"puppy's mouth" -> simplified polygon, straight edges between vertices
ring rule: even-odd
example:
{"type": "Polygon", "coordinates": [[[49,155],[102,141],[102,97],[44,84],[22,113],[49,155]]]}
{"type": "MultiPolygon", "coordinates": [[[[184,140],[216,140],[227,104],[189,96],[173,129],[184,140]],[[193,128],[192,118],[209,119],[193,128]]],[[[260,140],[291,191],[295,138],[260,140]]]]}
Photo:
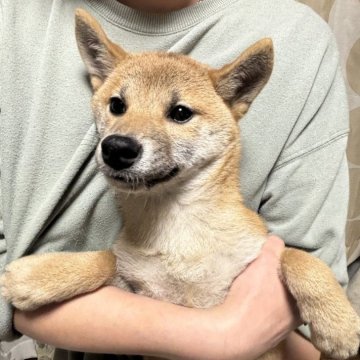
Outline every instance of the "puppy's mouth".
{"type": "Polygon", "coordinates": [[[144,187],[149,189],[160,183],[164,183],[172,179],[177,176],[180,170],[179,167],[176,166],[169,171],[158,175],[154,175],[148,176],[143,177],[129,173],[122,175],[109,175],[112,179],[127,185],[134,190],[140,187],[144,187]]]}

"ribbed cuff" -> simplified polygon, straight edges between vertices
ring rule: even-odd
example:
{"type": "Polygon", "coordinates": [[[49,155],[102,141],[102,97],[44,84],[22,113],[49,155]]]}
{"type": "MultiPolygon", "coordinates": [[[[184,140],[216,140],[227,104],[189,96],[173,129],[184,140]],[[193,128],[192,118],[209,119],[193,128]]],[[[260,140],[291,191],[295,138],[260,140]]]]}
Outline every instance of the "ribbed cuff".
{"type": "MultiPolygon", "coordinates": [[[[0,347],[0,359],[5,360],[20,360],[38,358],[35,346],[35,342],[31,339],[23,335],[20,339],[10,342],[1,342],[0,347]]],[[[46,358],[41,358],[44,359],[46,358]]]]}

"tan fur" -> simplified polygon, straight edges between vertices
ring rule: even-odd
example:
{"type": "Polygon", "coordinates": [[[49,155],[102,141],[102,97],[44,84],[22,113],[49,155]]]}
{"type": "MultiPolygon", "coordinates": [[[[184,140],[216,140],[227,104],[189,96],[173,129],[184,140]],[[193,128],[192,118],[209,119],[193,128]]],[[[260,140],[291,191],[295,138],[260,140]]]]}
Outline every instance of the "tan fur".
{"type": "Polygon", "coordinates": [[[102,69],[88,68],[91,82],[94,89],[96,89],[100,87],[105,79],[117,64],[119,60],[126,56],[126,53],[117,45],[110,41],[96,20],[88,17],[86,12],[79,8],[76,13],[77,17],[76,36],[78,40],[79,51],[85,59],[87,55],[86,49],[91,48],[93,52],[97,52],[102,59],[102,69]],[[80,35],[87,31],[88,33],[88,40],[85,44],[82,40],[85,39],[80,35]],[[99,38],[99,42],[95,41],[99,38]]]}
{"type": "Polygon", "coordinates": [[[112,252],[108,251],[99,251],[97,252],[71,253],[55,253],[24,257],[19,261],[14,261],[6,267],[6,275],[3,279],[2,295],[10,299],[15,307],[22,310],[30,310],[35,309],[42,305],[54,302],[59,302],[85,292],[89,292],[98,288],[110,281],[115,276],[115,267],[116,259],[112,252]]]}
{"type": "MultiPolygon", "coordinates": [[[[101,140],[110,135],[130,136],[143,145],[143,155],[131,168],[119,171],[111,168],[103,161],[101,141],[96,153],[99,166],[116,192],[121,206],[125,225],[113,250],[116,260],[111,252],[48,254],[23,258],[9,264],[2,279],[4,297],[21,309],[32,309],[50,302],[59,301],[94,289],[104,284],[113,284],[140,294],[192,307],[206,308],[222,303],[234,278],[252,261],[257,257],[266,238],[266,227],[258,215],[245,207],[240,193],[239,174],[240,149],[237,119],[245,114],[251,103],[269,79],[273,62],[272,40],[266,39],[258,42],[233,62],[220,69],[212,69],[182,55],[158,53],[129,54],[109,40],[95,20],[83,11],[78,11],[76,19],[79,49],[90,75],[95,92],[92,103],[101,140]],[[179,104],[193,108],[194,115],[187,123],[179,124],[169,118],[169,109],[179,104]],[[114,96],[123,98],[126,103],[126,112],[120,117],[109,112],[109,99],[114,96]],[[177,175],[153,186],[150,179],[168,174],[175,165],[178,169],[177,175]]],[[[284,252],[281,261],[281,276],[298,303],[301,316],[312,328],[314,345],[334,359],[345,359],[356,354],[359,346],[360,321],[327,266],[320,261],[301,251],[289,249],[284,252]]],[[[262,360],[283,360],[281,347],[262,356],[262,360]]]]}
{"type": "Polygon", "coordinates": [[[357,349],[359,345],[359,320],[354,317],[354,311],[349,304],[348,300],[343,290],[334,277],[330,269],[320,260],[302,251],[294,249],[287,249],[282,253],[281,264],[281,273],[285,283],[297,302],[301,317],[304,322],[309,324],[312,334],[312,341],[319,349],[323,350],[324,354],[333,358],[333,354],[337,352],[337,358],[346,359],[356,354],[349,349],[357,349]],[[341,347],[345,339],[348,344],[348,348],[341,347]],[[354,322],[354,326],[348,326],[354,322]]]}

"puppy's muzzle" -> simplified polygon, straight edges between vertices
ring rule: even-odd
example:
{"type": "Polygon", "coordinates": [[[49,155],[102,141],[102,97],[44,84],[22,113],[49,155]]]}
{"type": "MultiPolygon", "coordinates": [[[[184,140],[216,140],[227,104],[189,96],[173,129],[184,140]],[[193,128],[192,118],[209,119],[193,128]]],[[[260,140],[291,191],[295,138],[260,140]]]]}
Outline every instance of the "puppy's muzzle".
{"type": "Polygon", "coordinates": [[[110,135],[103,140],[101,144],[102,156],[104,163],[113,169],[118,171],[129,168],[140,158],[143,150],[141,145],[134,139],[130,137],[126,137],[117,135],[110,135]]]}

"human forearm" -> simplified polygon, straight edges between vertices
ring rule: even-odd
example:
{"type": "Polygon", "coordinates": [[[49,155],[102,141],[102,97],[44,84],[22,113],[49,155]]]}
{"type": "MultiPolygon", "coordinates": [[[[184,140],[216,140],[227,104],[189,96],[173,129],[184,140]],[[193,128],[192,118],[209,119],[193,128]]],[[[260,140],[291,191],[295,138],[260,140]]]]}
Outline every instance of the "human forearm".
{"type": "Polygon", "coordinates": [[[104,287],[92,293],[81,296],[64,303],[42,308],[33,312],[24,312],[16,311],[15,316],[15,325],[18,330],[42,342],[51,344],[57,347],[80,351],[106,353],[125,354],[140,354],[156,356],[166,356],[170,358],[191,358],[198,351],[197,346],[205,346],[212,329],[207,328],[208,321],[201,316],[206,314],[198,310],[181,307],[132,294],[113,287],[104,287]],[[193,338],[202,338],[202,333],[207,333],[206,338],[196,343],[193,338]]]}
{"type": "Polygon", "coordinates": [[[192,309],[158,301],[126,292],[113,287],[104,287],[92,293],[81,296],[64,303],[42,308],[33,312],[25,312],[15,311],[15,325],[18,330],[42,342],[51,344],[57,347],[78,351],[123,354],[138,354],[165,357],[171,359],[219,359],[223,350],[220,339],[221,334],[225,329],[214,329],[214,323],[209,319],[215,319],[218,315],[206,310],[192,309]],[[207,354],[207,349],[211,349],[212,354],[207,354]]]}
{"type": "Polygon", "coordinates": [[[285,350],[285,358],[289,360],[304,360],[302,359],[311,360],[320,360],[320,353],[310,342],[297,332],[292,332],[287,338],[284,344],[285,350]]]}

